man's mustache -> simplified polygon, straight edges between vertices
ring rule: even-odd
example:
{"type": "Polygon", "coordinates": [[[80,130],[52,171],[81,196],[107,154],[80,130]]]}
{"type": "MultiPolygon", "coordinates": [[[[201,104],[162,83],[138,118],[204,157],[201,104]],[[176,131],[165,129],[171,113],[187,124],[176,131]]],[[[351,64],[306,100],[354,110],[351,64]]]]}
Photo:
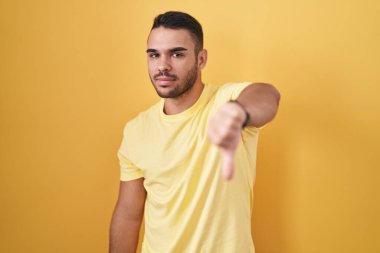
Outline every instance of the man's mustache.
{"type": "Polygon", "coordinates": [[[177,79],[177,76],[170,74],[167,72],[161,72],[157,74],[154,76],[154,79],[156,79],[160,77],[167,77],[175,79],[177,79]]]}

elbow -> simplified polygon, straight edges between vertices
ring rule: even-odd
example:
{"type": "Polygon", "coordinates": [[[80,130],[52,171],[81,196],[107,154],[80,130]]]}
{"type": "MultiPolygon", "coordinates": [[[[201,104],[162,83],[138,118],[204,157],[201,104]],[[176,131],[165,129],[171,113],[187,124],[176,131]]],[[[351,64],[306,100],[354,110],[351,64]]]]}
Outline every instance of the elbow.
{"type": "Polygon", "coordinates": [[[276,105],[276,110],[274,111],[277,111],[277,108],[280,102],[281,96],[280,92],[279,91],[273,84],[265,83],[253,83],[253,85],[256,89],[261,91],[265,91],[266,94],[270,94],[270,96],[272,96],[274,101],[276,105]]]}
{"type": "Polygon", "coordinates": [[[262,92],[261,94],[263,99],[261,101],[261,105],[257,108],[256,113],[258,117],[258,119],[256,123],[256,126],[260,127],[273,120],[275,117],[278,111],[279,105],[281,99],[281,95],[279,91],[274,85],[266,83],[259,83],[257,84],[256,84],[262,92]]]}
{"type": "MultiPolygon", "coordinates": [[[[281,95],[277,88],[276,88],[273,86],[272,86],[274,90],[273,92],[277,105],[278,108],[281,99],[281,95]]],[[[276,110],[277,112],[277,107],[276,110]]]]}
{"type": "Polygon", "coordinates": [[[280,92],[279,91],[273,84],[265,83],[261,83],[261,85],[265,86],[269,93],[270,93],[274,96],[277,103],[278,104],[279,104],[281,96],[280,92]]]}

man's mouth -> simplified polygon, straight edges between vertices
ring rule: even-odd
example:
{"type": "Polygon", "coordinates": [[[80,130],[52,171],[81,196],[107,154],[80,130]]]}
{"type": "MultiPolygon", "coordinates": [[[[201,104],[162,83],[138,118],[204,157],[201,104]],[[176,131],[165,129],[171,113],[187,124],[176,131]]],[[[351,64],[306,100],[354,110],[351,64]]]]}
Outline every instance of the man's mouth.
{"type": "Polygon", "coordinates": [[[159,78],[157,79],[156,79],[158,83],[158,85],[160,85],[162,87],[166,87],[172,85],[175,80],[176,79],[170,78],[159,78]]]}
{"type": "Polygon", "coordinates": [[[176,77],[173,75],[168,74],[166,73],[162,73],[164,74],[160,74],[155,77],[155,79],[159,84],[164,85],[169,85],[173,82],[176,81],[176,77]]]}
{"type": "Polygon", "coordinates": [[[157,78],[156,80],[164,82],[169,81],[175,81],[175,78],[170,78],[167,77],[163,78],[157,78]]]}

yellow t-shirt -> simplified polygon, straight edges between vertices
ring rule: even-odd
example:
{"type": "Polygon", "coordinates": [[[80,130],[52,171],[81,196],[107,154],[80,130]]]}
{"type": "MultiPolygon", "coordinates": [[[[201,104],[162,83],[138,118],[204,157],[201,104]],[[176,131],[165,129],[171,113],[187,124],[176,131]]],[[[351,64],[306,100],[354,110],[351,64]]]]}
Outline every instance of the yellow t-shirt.
{"type": "Polygon", "coordinates": [[[253,186],[255,178],[256,150],[259,129],[252,127],[245,128],[235,156],[235,173],[232,181],[225,181],[221,176],[221,161],[218,149],[210,143],[206,137],[206,128],[209,117],[213,115],[220,106],[231,99],[236,99],[240,93],[250,83],[226,84],[220,88],[206,84],[198,101],[191,107],[183,112],[173,115],[166,115],[163,111],[163,100],[142,113],[126,124],[123,140],[118,155],[121,167],[121,180],[126,181],[144,177],[144,186],[147,192],[144,215],[145,227],[142,249],[143,253],[180,253],[184,252],[193,253],[248,253],[255,252],[251,236],[251,217],[253,202],[253,186]]]}

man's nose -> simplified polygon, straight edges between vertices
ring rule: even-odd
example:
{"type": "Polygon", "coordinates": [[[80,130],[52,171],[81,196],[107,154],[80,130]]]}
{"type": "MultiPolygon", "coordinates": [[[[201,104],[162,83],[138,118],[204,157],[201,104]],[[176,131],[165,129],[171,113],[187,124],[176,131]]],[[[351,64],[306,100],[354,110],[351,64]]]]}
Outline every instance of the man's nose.
{"type": "Polygon", "coordinates": [[[167,72],[171,70],[171,65],[168,59],[167,58],[167,57],[162,56],[164,57],[161,57],[159,62],[158,69],[161,72],[167,72]]]}

